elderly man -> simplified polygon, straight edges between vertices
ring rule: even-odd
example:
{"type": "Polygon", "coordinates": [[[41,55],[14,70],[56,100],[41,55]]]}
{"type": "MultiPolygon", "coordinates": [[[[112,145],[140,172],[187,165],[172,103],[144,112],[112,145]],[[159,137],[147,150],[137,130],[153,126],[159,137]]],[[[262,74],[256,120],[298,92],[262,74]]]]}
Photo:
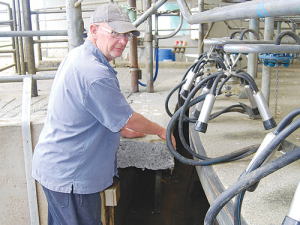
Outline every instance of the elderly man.
{"type": "Polygon", "coordinates": [[[165,140],[166,136],[166,129],[133,111],[120,90],[117,73],[109,64],[110,60],[120,57],[132,35],[138,36],[140,32],[134,27],[125,11],[115,3],[104,4],[97,8],[91,17],[88,38],[83,45],[72,50],[62,62],[57,72],[50,95],[46,122],[34,151],[32,176],[43,186],[48,202],[48,224],[88,225],[101,224],[101,201],[99,192],[110,186],[113,182],[113,177],[117,176],[116,155],[121,136],[126,137],[141,137],[147,134],[154,134],[165,140]]]}

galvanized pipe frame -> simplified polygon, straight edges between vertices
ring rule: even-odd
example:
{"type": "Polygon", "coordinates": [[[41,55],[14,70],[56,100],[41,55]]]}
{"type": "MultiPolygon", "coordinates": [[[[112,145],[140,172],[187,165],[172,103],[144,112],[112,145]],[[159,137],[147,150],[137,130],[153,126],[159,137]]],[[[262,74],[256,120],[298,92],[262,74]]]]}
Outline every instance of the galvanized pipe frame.
{"type": "MultiPolygon", "coordinates": [[[[82,1],[81,6],[83,6],[98,5],[111,2],[113,1],[102,1],[100,2],[89,2],[85,3],[83,2],[82,1]]],[[[63,6],[48,7],[41,10],[46,10],[57,9],[66,8],[66,5],[61,5],[63,6]]],[[[112,2],[127,2],[124,0],[115,0],[112,2]]],[[[41,12],[43,11],[39,10],[37,10],[41,12]]],[[[37,11],[32,11],[33,13],[37,11]]]]}
{"type": "MultiPolygon", "coordinates": [[[[144,15],[146,14],[148,16],[145,18],[146,17],[142,17],[147,20],[145,30],[145,34],[144,41],[146,45],[145,51],[146,53],[146,63],[147,83],[147,91],[148,93],[152,93],[154,92],[153,79],[153,45],[152,40],[153,42],[152,29],[152,20],[151,15],[155,12],[154,7],[152,11],[151,8],[151,0],[146,0],[145,6],[147,10],[146,13],[143,14],[144,15]]],[[[132,24],[138,24],[137,20],[132,24]]],[[[141,22],[143,21],[141,20],[140,20],[141,22]]]]}
{"type": "Polygon", "coordinates": [[[176,35],[181,29],[183,22],[183,17],[181,13],[179,11],[179,14],[173,15],[171,16],[179,16],[180,20],[179,19],[179,23],[176,29],[171,32],[170,34],[164,35],[158,35],[158,32],[161,30],[158,30],[158,19],[156,16],[155,25],[155,34],[154,39],[156,40],[163,39],[167,39],[172,37],[176,35]]]}
{"type": "MultiPolygon", "coordinates": [[[[261,92],[262,92],[269,107],[270,93],[271,75],[271,70],[270,66],[267,66],[263,65],[262,78],[261,92]]],[[[265,25],[264,38],[266,40],[273,40],[274,28],[274,17],[267,17],[265,21],[265,25]]]]}
{"type": "MultiPolygon", "coordinates": [[[[139,92],[139,85],[138,83],[139,75],[141,71],[139,68],[138,63],[138,53],[137,49],[138,43],[137,37],[133,36],[134,37],[130,40],[129,47],[130,58],[131,68],[130,72],[131,74],[131,93],[135,93],[139,92]]],[[[135,9],[136,7],[136,0],[128,0],[128,3],[130,7],[135,9]]],[[[136,19],[136,12],[135,11],[132,15],[131,13],[131,21],[135,21],[136,19]]]]}
{"type": "Polygon", "coordinates": [[[221,7],[217,7],[213,9],[198,13],[199,14],[192,15],[187,4],[185,0],[177,0],[180,10],[188,24],[197,24],[202,23],[223,21],[230,20],[240,19],[259,18],[269,17],[284,16],[292,16],[299,15],[300,1],[296,0],[288,0],[290,1],[282,0],[265,0],[249,1],[233,5],[221,7]]]}
{"type": "MultiPolygon", "coordinates": [[[[21,19],[21,11],[20,0],[12,0],[13,17],[15,21],[14,24],[14,30],[16,31],[20,31],[22,30],[21,19]]],[[[23,41],[22,37],[16,37],[15,39],[16,41],[18,50],[19,50],[17,54],[20,62],[20,66],[18,70],[19,74],[25,74],[26,71],[25,66],[24,52],[23,45],[23,41]]]]}
{"type": "Polygon", "coordinates": [[[66,30],[51,30],[37,31],[27,30],[25,31],[10,31],[0,32],[0,37],[25,37],[42,36],[68,36],[68,31],[66,30]]]}
{"type": "MultiPolygon", "coordinates": [[[[252,76],[255,79],[257,77],[258,63],[258,55],[254,53],[250,53],[248,56],[247,69],[248,74],[252,76]]],[[[251,19],[250,18],[249,24],[249,28],[253,30],[258,34],[259,32],[259,19],[255,18],[251,19]]],[[[256,40],[255,36],[251,33],[249,35],[250,39],[252,39],[256,40]]]]}
{"type": "Polygon", "coordinates": [[[155,13],[156,10],[166,2],[168,1],[166,0],[160,0],[156,2],[152,4],[152,5],[151,7],[151,3],[146,10],[137,20],[133,22],[133,25],[137,27],[145,21],[146,21],[148,17],[149,17],[154,13],[155,13]]]}
{"type": "MultiPolygon", "coordinates": [[[[240,19],[266,18],[266,25],[265,30],[269,29],[273,36],[274,22],[274,17],[283,16],[292,16],[299,15],[300,1],[298,0],[291,0],[287,2],[286,0],[260,0],[240,3],[236,5],[225,6],[223,7],[219,7],[192,15],[185,0],[177,0],[180,10],[188,24],[197,24],[202,23],[222,21],[240,19]],[[270,28],[270,23],[273,23],[273,28],[270,28]]],[[[266,98],[267,102],[269,102],[270,69],[264,66],[263,77],[263,81],[262,88],[266,98]]],[[[265,40],[271,40],[269,33],[265,33],[265,40]]]]}
{"type": "Polygon", "coordinates": [[[55,74],[46,74],[42,75],[30,74],[29,75],[25,75],[11,76],[1,76],[0,79],[0,83],[4,83],[19,82],[23,82],[24,78],[29,77],[33,79],[34,80],[48,80],[53,79],[55,78],[55,74]]]}
{"type": "MultiPolygon", "coordinates": [[[[25,42],[24,43],[25,54],[26,72],[29,74],[35,74],[36,72],[35,62],[34,51],[33,40],[32,36],[27,36],[25,37],[24,38],[25,42]]],[[[24,25],[23,29],[26,31],[32,31],[31,11],[30,8],[30,0],[22,0],[22,13],[24,25]]],[[[38,95],[38,93],[37,84],[35,80],[32,80],[32,96],[34,97],[38,95]]]]}
{"type": "MultiPolygon", "coordinates": [[[[4,67],[0,69],[0,71],[2,71],[11,67],[15,67],[15,71],[16,73],[19,69],[20,61],[19,63],[17,52],[18,54],[18,47],[16,43],[17,43],[15,39],[15,38],[12,37],[11,42],[12,50],[14,51],[9,51],[9,53],[13,53],[13,57],[14,63],[9,66],[4,67]]],[[[0,24],[5,25],[6,25],[10,26],[10,30],[13,30],[14,28],[15,18],[14,20],[13,14],[14,16],[12,8],[10,8],[10,4],[2,2],[0,2],[0,5],[3,5],[7,7],[8,19],[10,20],[6,21],[1,21],[0,24]]],[[[6,52],[1,52],[4,53],[6,52]]]]}
{"type": "Polygon", "coordinates": [[[10,65],[0,68],[0,72],[10,68],[16,66],[16,64],[10,64],[10,65]]]}
{"type": "Polygon", "coordinates": [[[78,7],[75,6],[76,0],[66,0],[66,13],[68,29],[68,37],[69,41],[68,43],[69,47],[69,51],[82,44],[83,44],[83,33],[84,29],[82,15],[81,9],[81,5],[77,6],[78,7]]]}

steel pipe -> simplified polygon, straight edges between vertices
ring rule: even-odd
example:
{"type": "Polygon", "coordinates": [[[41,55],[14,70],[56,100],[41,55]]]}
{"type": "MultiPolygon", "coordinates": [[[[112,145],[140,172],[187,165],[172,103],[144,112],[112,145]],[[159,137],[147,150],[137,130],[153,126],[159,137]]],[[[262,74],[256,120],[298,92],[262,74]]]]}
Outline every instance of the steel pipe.
{"type": "Polygon", "coordinates": [[[299,53],[300,51],[300,45],[287,45],[263,44],[227,44],[229,45],[224,45],[224,51],[230,53],[299,53]]]}
{"type": "Polygon", "coordinates": [[[68,34],[67,30],[61,30],[37,31],[31,31],[28,30],[24,31],[4,31],[6,32],[1,31],[0,33],[0,37],[25,37],[42,36],[68,36],[68,34]]]}
{"type": "Polygon", "coordinates": [[[10,4],[5,2],[0,2],[0,5],[4,5],[10,7],[10,4]]]}
{"type": "Polygon", "coordinates": [[[166,0],[159,0],[150,7],[135,21],[133,23],[134,26],[137,27],[145,21],[146,21],[148,17],[152,18],[150,17],[154,12],[155,14],[156,10],[166,2],[168,1],[166,0]]]}
{"type": "MultiPolygon", "coordinates": [[[[259,44],[257,45],[266,44],[271,44],[269,45],[275,44],[275,41],[271,40],[256,40],[246,39],[242,40],[236,39],[230,39],[226,37],[224,38],[220,38],[204,39],[204,45],[219,45],[238,44],[236,45],[243,44],[252,45],[259,44]]],[[[294,44],[295,42],[295,41],[288,37],[280,43],[283,44],[294,44]]]]}
{"type": "MultiPolygon", "coordinates": [[[[180,30],[182,26],[183,22],[183,17],[181,13],[180,14],[180,19],[179,23],[177,27],[174,31],[169,34],[160,36],[159,35],[155,35],[154,38],[155,39],[167,39],[172,37],[176,35],[180,30]]],[[[157,31],[158,33],[158,30],[157,31]]]]}
{"type": "Polygon", "coordinates": [[[0,53],[14,53],[17,51],[14,49],[10,49],[6,50],[0,50],[0,53]]]}
{"type": "Polygon", "coordinates": [[[12,21],[14,20],[9,20],[7,21],[0,21],[0,25],[8,25],[14,22],[12,21]]]}
{"type": "MultiPolygon", "coordinates": [[[[42,59],[42,55],[41,44],[39,43],[37,43],[37,57],[40,62],[42,59]]],[[[40,31],[38,30],[40,30],[39,19],[39,14],[36,14],[35,17],[36,26],[36,30],[40,31]]],[[[36,39],[39,40],[40,40],[40,36],[37,36],[36,39]]],[[[34,39],[33,41],[33,45],[35,43],[34,39]]]]}
{"type": "MultiPolygon", "coordinates": [[[[130,74],[131,72],[131,93],[135,93],[139,92],[139,83],[138,85],[139,73],[140,71],[138,65],[138,53],[137,48],[138,44],[137,37],[133,36],[133,37],[130,42],[129,48],[129,52],[131,67],[130,74]]],[[[128,4],[131,8],[135,9],[136,7],[136,0],[128,0],[128,4]]],[[[135,21],[137,16],[135,11],[131,14],[131,21],[135,21]]]]}
{"type": "MultiPolygon", "coordinates": [[[[202,47],[204,47],[203,43],[204,37],[204,25],[200,23],[198,26],[199,26],[198,39],[198,53],[199,55],[203,53],[204,52],[204,48],[202,47]]],[[[198,0],[198,12],[203,12],[204,10],[204,0],[198,0]]]]}
{"type": "Polygon", "coordinates": [[[83,44],[83,29],[84,31],[83,21],[82,17],[81,6],[75,7],[74,4],[78,1],[74,0],[66,0],[66,8],[67,22],[68,28],[69,50],[71,50],[83,44]]]}
{"type": "Polygon", "coordinates": [[[177,0],[180,10],[183,16],[187,23],[192,24],[197,24],[202,23],[222,21],[240,19],[259,18],[263,17],[267,17],[299,15],[300,1],[298,0],[291,0],[287,1],[285,0],[265,0],[249,1],[241,3],[222,7],[217,7],[213,9],[202,12],[197,13],[199,14],[192,15],[187,4],[185,0],[177,0]]]}
{"type": "Polygon", "coordinates": [[[0,72],[12,67],[16,66],[16,64],[13,64],[0,68],[0,72]]]}
{"type": "MultiPolygon", "coordinates": [[[[24,55],[23,43],[23,39],[21,36],[17,36],[16,38],[17,40],[18,38],[19,59],[20,57],[20,69],[19,74],[25,74],[26,72],[25,60],[24,55]]],[[[16,4],[13,4],[15,13],[14,18],[15,16],[15,29],[13,30],[21,31],[22,29],[21,15],[20,0],[15,0],[12,2],[16,4]]]]}
{"type": "MultiPolygon", "coordinates": [[[[247,66],[247,70],[248,74],[250,74],[254,79],[257,77],[258,61],[258,55],[254,53],[250,53],[248,56],[247,66]]],[[[258,37],[259,37],[259,19],[255,18],[249,20],[249,29],[254,30],[258,35],[258,37]]],[[[250,39],[260,39],[258,38],[255,38],[254,34],[250,33],[249,35],[250,39]]]]}
{"type": "Polygon", "coordinates": [[[204,45],[217,45],[240,44],[274,44],[276,43],[273,41],[254,40],[246,39],[241,40],[237,39],[221,38],[220,38],[215,38],[211,39],[204,39],[204,45]]]}
{"type": "MultiPolygon", "coordinates": [[[[35,60],[34,53],[33,40],[32,36],[27,36],[24,38],[25,56],[26,68],[28,73],[30,74],[34,74],[36,73],[35,60]]],[[[30,8],[30,1],[28,0],[22,0],[23,18],[24,23],[24,27],[23,27],[25,31],[32,31],[32,26],[30,8]]],[[[36,97],[38,95],[38,91],[36,81],[32,80],[32,97],[36,97]]]]}
{"type": "Polygon", "coordinates": [[[23,79],[27,77],[32,77],[33,80],[45,80],[54,79],[55,75],[51,74],[45,74],[43,75],[26,75],[10,76],[1,76],[0,79],[0,83],[4,83],[19,82],[23,82],[23,79]]]}
{"type": "Polygon", "coordinates": [[[51,40],[33,40],[34,43],[55,43],[68,42],[68,39],[55,39],[51,40]]]}
{"type": "Polygon", "coordinates": [[[149,93],[153,93],[154,91],[153,82],[153,45],[152,40],[153,42],[152,29],[152,19],[150,15],[154,12],[154,10],[150,13],[149,9],[151,9],[151,0],[147,0],[145,5],[146,9],[147,19],[145,31],[145,36],[144,40],[146,48],[145,47],[146,57],[146,63],[147,83],[147,92],[149,93]]]}
{"type": "MultiPolygon", "coordinates": [[[[267,66],[263,65],[262,72],[262,78],[261,91],[263,94],[265,98],[268,105],[269,105],[270,95],[271,74],[271,70],[270,66],[267,66]]],[[[265,24],[264,39],[267,40],[273,40],[274,30],[274,18],[272,17],[267,17],[265,20],[265,24]]]]}

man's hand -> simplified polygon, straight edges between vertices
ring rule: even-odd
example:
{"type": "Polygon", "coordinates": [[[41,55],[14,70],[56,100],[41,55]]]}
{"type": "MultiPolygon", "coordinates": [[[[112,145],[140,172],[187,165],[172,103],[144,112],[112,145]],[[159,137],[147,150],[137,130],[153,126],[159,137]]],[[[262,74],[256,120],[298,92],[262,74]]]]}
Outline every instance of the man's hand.
{"type": "MultiPolygon", "coordinates": [[[[163,130],[165,131],[161,134],[158,134],[158,135],[161,139],[166,140],[166,129],[163,130]]],[[[176,149],[176,141],[172,133],[171,136],[172,143],[175,149],[176,149]]]]}
{"type": "MultiPolygon", "coordinates": [[[[162,127],[156,123],[149,120],[142,115],[136,112],[135,111],[129,120],[128,120],[126,124],[123,128],[122,130],[125,128],[136,132],[142,134],[149,134],[158,135],[161,139],[166,140],[166,129],[162,127]]],[[[172,142],[175,148],[176,148],[176,142],[174,137],[172,134],[172,142]]]]}

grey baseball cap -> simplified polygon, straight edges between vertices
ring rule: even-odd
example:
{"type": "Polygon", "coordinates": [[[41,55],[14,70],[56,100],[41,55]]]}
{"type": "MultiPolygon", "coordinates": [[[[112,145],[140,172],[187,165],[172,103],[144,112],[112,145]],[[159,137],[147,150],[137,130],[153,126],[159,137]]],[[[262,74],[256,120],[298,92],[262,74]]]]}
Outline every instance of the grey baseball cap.
{"type": "Polygon", "coordinates": [[[125,10],[116,4],[112,3],[106,3],[108,4],[103,4],[96,9],[92,15],[90,19],[91,24],[99,22],[105,22],[114,30],[119,33],[125,33],[130,32],[134,35],[139,37],[140,33],[134,25],[132,24],[130,19],[128,15],[125,10]]]}

